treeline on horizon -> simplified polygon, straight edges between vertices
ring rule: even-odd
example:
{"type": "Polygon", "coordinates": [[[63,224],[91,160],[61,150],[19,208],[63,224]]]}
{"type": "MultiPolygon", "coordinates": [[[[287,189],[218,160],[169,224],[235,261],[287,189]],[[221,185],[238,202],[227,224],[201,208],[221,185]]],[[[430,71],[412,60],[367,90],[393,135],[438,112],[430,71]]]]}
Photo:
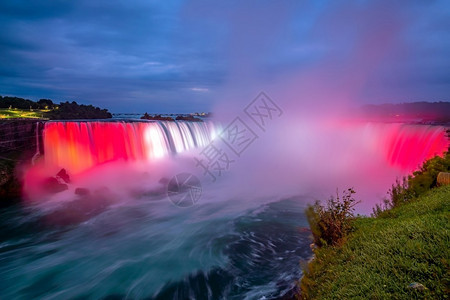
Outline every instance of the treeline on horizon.
{"type": "Polygon", "coordinates": [[[394,104],[383,104],[375,105],[371,104],[362,106],[361,110],[365,118],[383,119],[407,121],[437,122],[448,123],[450,122],[450,102],[423,102],[417,102],[394,104]]]}
{"type": "Polygon", "coordinates": [[[44,117],[51,119],[103,119],[112,118],[111,114],[107,109],[103,109],[90,105],[79,104],[75,101],[69,102],[68,101],[57,104],[50,99],[41,99],[37,101],[16,97],[4,96],[0,96],[0,109],[17,109],[26,110],[30,109],[33,110],[37,109],[42,110],[49,110],[43,113],[44,117]]]}

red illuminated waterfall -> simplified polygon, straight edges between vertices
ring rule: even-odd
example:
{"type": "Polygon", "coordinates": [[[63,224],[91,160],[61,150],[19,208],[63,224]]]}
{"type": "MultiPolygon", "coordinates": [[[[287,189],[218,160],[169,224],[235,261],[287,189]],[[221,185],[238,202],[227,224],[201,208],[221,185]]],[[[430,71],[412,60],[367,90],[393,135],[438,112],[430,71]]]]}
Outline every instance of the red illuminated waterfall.
{"type": "Polygon", "coordinates": [[[137,161],[146,161],[163,157],[171,153],[179,153],[193,148],[206,146],[211,140],[214,134],[213,125],[207,122],[102,122],[91,121],[87,122],[46,122],[43,134],[45,165],[67,168],[71,173],[77,173],[103,163],[116,160],[137,161]]]}
{"type": "Polygon", "coordinates": [[[426,160],[437,155],[441,155],[448,150],[449,141],[446,135],[446,128],[441,126],[412,125],[408,124],[388,124],[374,123],[366,125],[366,140],[370,140],[375,151],[380,151],[385,157],[390,166],[396,167],[409,172],[415,170],[426,160]]]}
{"type": "MultiPolygon", "coordinates": [[[[46,122],[43,134],[44,159],[45,165],[61,168],[65,168],[72,174],[78,173],[100,164],[107,162],[120,160],[127,161],[150,161],[198,147],[205,147],[216,135],[213,123],[205,122],[126,122],[122,121],[112,122],[87,121],[83,122],[68,121],[68,122],[46,122]]],[[[361,151],[369,158],[381,155],[388,165],[409,172],[415,169],[427,159],[436,155],[442,155],[448,148],[448,140],[445,135],[445,128],[440,126],[434,126],[376,123],[359,123],[343,129],[352,133],[352,138],[358,144],[362,146],[361,151]]]]}

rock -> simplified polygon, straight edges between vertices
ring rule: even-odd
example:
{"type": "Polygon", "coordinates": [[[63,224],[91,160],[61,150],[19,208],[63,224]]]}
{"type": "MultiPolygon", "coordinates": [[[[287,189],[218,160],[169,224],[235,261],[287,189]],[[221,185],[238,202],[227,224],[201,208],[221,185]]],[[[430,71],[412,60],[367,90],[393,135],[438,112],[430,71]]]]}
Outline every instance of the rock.
{"type": "Polygon", "coordinates": [[[9,167],[5,165],[0,163],[0,186],[4,185],[6,183],[10,180],[12,171],[7,168],[9,167]]]}
{"type": "Polygon", "coordinates": [[[169,182],[170,181],[169,178],[163,177],[162,177],[159,181],[160,184],[167,185],[169,182]]]}
{"type": "Polygon", "coordinates": [[[85,196],[90,195],[90,190],[86,188],[76,188],[75,190],[75,194],[81,196],[85,196]]]}
{"type": "Polygon", "coordinates": [[[10,204],[17,203],[19,202],[21,197],[22,187],[20,182],[14,174],[8,173],[7,175],[3,174],[0,176],[5,176],[0,178],[0,207],[7,206],[10,204]]]}
{"type": "Polygon", "coordinates": [[[408,284],[408,288],[413,289],[420,291],[423,291],[427,289],[425,286],[419,283],[415,282],[408,284]]]}
{"type": "Polygon", "coordinates": [[[152,116],[147,113],[146,113],[139,119],[151,120],[168,121],[174,121],[174,119],[170,117],[164,117],[160,115],[156,115],[152,116]]]}
{"type": "Polygon", "coordinates": [[[104,187],[99,190],[94,190],[92,191],[86,188],[77,188],[75,192],[78,196],[72,201],[64,203],[54,211],[44,217],[46,224],[52,226],[67,226],[76,225],[86,221],[93,217],[98,215],[105,211],[110,205],[114,203],[114,198],[108,188],[104,187]]]}
{"type": "Polygon", "coordinates": [[[176,117],[176,120],[186,121],[195,122],[203,122],[203,120],[199,118],[193,117],[195,116],[190,115],[182,116],[184,115],[180,115],[176,117]]]}
{"type": "Polygon", "coordinates": [[[68,183],[70,183],[70,178],[66,170],[64,168],[62,169],[58,172],[56,176],[60,178],[65,182],[68,183]]]}
{"type": "Polygon", "coordinates": [[[437,185],[439,186],[450,185],[450,173],[448,172],[439,172],[437,178],[437,185]]]}
{"type": "Polygon", "coordinates": [[[68,185],[66,184],[61,183],[54,177],[49,177],[43,181],[43,187],[46,192],[55,194],[66,190],[68,189],[68,185]]]}

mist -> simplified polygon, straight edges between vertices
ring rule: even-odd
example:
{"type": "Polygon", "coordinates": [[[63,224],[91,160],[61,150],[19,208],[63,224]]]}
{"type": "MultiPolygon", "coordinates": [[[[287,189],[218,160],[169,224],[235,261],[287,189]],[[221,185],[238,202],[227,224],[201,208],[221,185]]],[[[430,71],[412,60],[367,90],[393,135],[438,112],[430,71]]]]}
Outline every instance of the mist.
{"type": "MultiPolygon", "coordinates": [[[[239,3],[233,2],[214,5],[201,1],[192,1],[180,9],[180,24],[205,36],[207,44],[215,40],[219,48],[218,55],[226,66],[220,85],[211,89],[200,87],[193,90],[205,92],[214,99],[211,106],[218,134],[238,116],[253,129],[257,138],[241,157],[237,157],[220,179],[228,198],[253,193],[253,197],[289,195],[308,195],[310,201],[327,198],[338,190],[354,187],[363,202],[358,209],[366,214],[377,201],[381,201],[395,179],[406,175],[434,154],[440,154],[446,147],[446,141],[439,142],[435,148],[417,150],[415,160],[405,154],[415,146],[407,141],[412,139],[423,144],[432,139],[442,139],[443,128],[409,129],[393,124],[378,125],[355,121],[362,118],[355,114],[355,108],[364,103],[373,102],[410,99],[413,89],[403,88],[400,99],[396,93],[388,93],[382,88],[376,95],[374,84],[379,84],[380,76],[385,76],[385,66],[398,60],[405,54],[415,52],[407,38],[411,25],[420,19],[421,4],[415,3],[408,9],[396,2],[387,1],[350,3],[337,2],[326,6],[314,3],[288,1],[280,3],[265,1],[239,3]],[[279,115],[267,120],[267,127],[262,131],[244,111],[262,91],[280,108],[279,115]],[[392,155],[405,156],[411,159],[406,163],[392,162],[392,155]],[[226,39],[218,41],[208,34],[220,33],[226,39]],[[399,145],[395,154],[389,153],[392,144],[399,145]],[[393,142],[391,135],[398,135],[393,142]]],[[[114,163],[99,170],[75,175],[74,180],[82,186],[89,186],[89,182],[95,180],[97,188],[103,185],[117,187],[118,198],[126,198],[136,184],[151,188],[158,185],[159,179],[174,176],[168,173],[171,158],[165,158],[166,164],[153,165],[144,163],[139,167],[114,163]],[[125,173],[128,180],[118,180],[108,174],[125,173]],[[141,182],[143,173],[152,174],[145,183],[141,182]],[[122,187],[128,194],[121,194],[122,187]]],[[[201,147],[185,157],[184,169],[208,180],[191,159],[203,151],[201,147]]],[[[188,36],[172,42],[190,44],[188,36]]],[[[58,171],[55,167],[45,173],[49,176],[58,171]]],[[[215,190],[216,183],[206,187],[215,190]]],[[[34,190],[33,195],[42,195],[34,190]]]]}
{"type": "Polygon", "coordinates": [[[373,206],[384,198],[392,183],[418,167],[425,159],[446,149],[446,144],[442,128],[436,129],[436,133],[428,133],[444,141],[435,150],[424,149],[415,151],[417,157],[404,164],[393,162],[390,156],[406,156],[416,146],[403,140],[414,139],[426,148],[427,133],[403,128],[394,124],[371,124],[354,121],[362,118],[355,113],[355,108],[369,101],[374,102],[411,99],[414,95],[413,90],[404,89],[401,94],[387,93],[382,88],[376,95],[374,85],[383,75],[383,66],[399,59],[401,55],[415,51],[405,37],[412,24],[420,17],[420,4],[414,3],[408,10],[399,2],[386,1],[370,2],[336,2],[325,7],[319,4],[286,2],[247,2],[238,4],[239,9],[234,9],[234,4],[223,4],[218,8],[201,1],[194,1],[187,6],[183,15],[187,22],[204,15],[207,22],[213,20],[226,29],[228,38],[221,53],[229,65],[224,85],[214,95],[218,100],[213,109],[214,115],[224,127],[232,122],[235,117],[242,117],[250,126],[254,125],[243,110],[261,93],[265,92],[282,110],[282,115],[269,120],[265,132],[256,130],[258,138],[232,167],[229,191],[240,196],[246,192],[262,195],[299,194],[308,195],[311,201],[318,199],[323,200],[349,187],[354,187],[361,202],[357,212],[368,214],[373,206]],[[280,62],[280,57],[276,56],[294,38],[298,46],[284,51],[285,62],[280,62]],[[392,143],[400,144],[397,154],[388,153],[392,143]],[[298,61],[288,63],[289,55],[297,55],[298,61]],[[396,143],[388,139],[393,134],[398,134],[396,143]],[[308,11],[308,15],[303,15],[302,11],[308,11]]]}

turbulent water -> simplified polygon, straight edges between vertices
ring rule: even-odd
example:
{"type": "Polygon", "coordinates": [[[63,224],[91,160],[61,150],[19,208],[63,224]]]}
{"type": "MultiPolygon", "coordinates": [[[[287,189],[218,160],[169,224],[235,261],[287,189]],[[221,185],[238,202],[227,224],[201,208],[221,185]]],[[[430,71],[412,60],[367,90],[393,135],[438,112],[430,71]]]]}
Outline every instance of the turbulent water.
{"type": "Polygon", "coordinates": [[[281,125],[282,129],[263,135],[240,157],[232,157],[234,165],[214,182],[192,161],[214,138],[218,130],[212,124],[185,122],[50,122],[45,125],[42,141],[44,153],[37,153],[34,166],[26,170],[24,199],[20,204],[0,210],[0,299],[276,299],[292,292],[301,276],[300,262],[308,260],[312,254],[310,248],[311,239],[304,213],[305,205],[315,200],[317,195],[329,197],[328,191],[353,185],[364,198],[362,205],[366,214],[375,203],[370,195],[384,193],[397,176],[416,168],[423,160],[446,150],[448,146],[444,128],[436,126],[416,126],[400,124],[349,124],[345,123],[281,125]],[[181,208],[169,200],[168,191],[173,175],[187,171],[197,174],[202,193],[192,206],[181,208]],[[51,195],[42,190],[44,176],[54,176],[62,167],[66,168],[71,177],[67,190],[51,195]]]}
{"type": "MultiPolygon", "coordinates": [[[[0,299],[34,299],[38,298],[59,299],[156,299],[272,299],[283,295],[293,288],[301,273],[299,262],[311,256],[309,233],[299,229],[306,224],[301,203],[297,198],[275,199],[270,203],[238,211],[239,202],[252,199],[237,199],[215,203],[211,202],[181,209],[165,199],[153,201],[149,197],[124,205],[112,206],[81,223],[66,224],[50,219],[37,208],[30,207],[25,210],[18,207],[1,211],[0,278],[0,299]]],[[[72,213],[60,208],[59,213],[68,215],[72,213]]]]}

